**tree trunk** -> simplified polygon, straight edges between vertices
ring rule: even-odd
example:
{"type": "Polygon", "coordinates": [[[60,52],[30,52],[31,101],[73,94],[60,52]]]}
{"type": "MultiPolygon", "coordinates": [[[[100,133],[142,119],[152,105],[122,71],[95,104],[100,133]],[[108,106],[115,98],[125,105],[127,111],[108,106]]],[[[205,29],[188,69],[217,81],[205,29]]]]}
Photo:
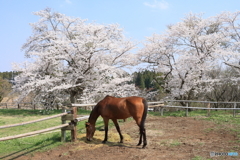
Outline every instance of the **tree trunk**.
{"type": "Polygon", "coordinates": [[[70,102],[72,103],[76,103],[76,98],[77,92],[75,91],[70,91],[70,102]]]}

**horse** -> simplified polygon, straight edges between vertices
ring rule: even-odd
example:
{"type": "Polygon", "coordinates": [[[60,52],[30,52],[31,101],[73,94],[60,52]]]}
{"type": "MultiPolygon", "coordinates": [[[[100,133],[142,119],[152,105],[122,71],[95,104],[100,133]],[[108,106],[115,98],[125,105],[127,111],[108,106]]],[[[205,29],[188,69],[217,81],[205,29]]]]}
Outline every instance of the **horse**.
{"type": "Polygon", "coordinates": [[[91,141],[93,138],[95,130],[95,126],[97,118],[101,115],[104,121],[104,125],[105,135],[104,139],[101,143],[106,143],[108,139],[108,126],[109,120],[110,118],[113,122],[119,134],[120,138],[120,143],[123,143],[123,139],[117,119],[125,119],[131,117],[137,122],[135,123],[139,126],[140,132],[139,144],[138,142],[137,146],[140,146],[142,143],[142,138],[143,140],[143,144],[142,148],[145,148],[147,144],[146,136],[145,123],[146,118],[148,109],[148,105],[146,100],[144,98],[140,97],[133,96],[131,97],[118,98],[110,96],[106,96],[105,98],[98,102],[91,112],[89,118],[87,123],[86,121],[86,137],[88,141],[91,141]]]}

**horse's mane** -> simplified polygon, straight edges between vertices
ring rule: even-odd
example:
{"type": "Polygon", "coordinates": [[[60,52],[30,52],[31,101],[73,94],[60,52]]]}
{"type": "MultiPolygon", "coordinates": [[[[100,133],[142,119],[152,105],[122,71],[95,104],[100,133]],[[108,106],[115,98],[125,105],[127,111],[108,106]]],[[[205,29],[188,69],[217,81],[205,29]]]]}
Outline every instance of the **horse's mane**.
{"type": "Polygon", "coordinates": [[[98,104],[95,106],[94,107],[89,116],[88,122],[91,122],[89,121],[93,118],[96,119],[93,117],[97,117],[96,116],[98,117],[98,111],[99,104],[98,104]]]}

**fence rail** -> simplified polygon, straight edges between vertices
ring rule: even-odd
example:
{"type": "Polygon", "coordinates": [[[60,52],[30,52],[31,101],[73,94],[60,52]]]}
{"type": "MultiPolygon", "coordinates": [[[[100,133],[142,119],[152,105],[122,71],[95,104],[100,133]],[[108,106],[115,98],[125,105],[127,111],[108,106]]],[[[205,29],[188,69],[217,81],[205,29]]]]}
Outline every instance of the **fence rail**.
{"type": "Polygon", "coordinates": [[[21,103],[14,103],[2,102],[4,103],[0,103],[0,108],[4,108],[8,109],[9,108],[20,109],[25,108],[23,109],[27,109],[31,108],[29,109],[34,109],[34,110],[38,108],[38,103],[27,102],[21,103]]]}
{"type": "MultiPolygon", "coordinates": [[[[152,108],[164,106],[164,102],[162,101],[158,101],[156,102],[149,102],[147,103],[151,105],[148,106],[148,110],[150,111],[153,111],[154,109],[152,108]]],[[[72,106],[76,107],[80,107],[81,108],[85,107],[85,110],[87,106],[88,107],[94,106],[98,103],[93,103],[91,104],[72,104],[72,106]]]]}
{"type": "Polygon", "coordinates": [[[61,125],[45,129],[32,132],[30,132],[26,133],[13,136],[11,136],[0,138],[0,141],[4,141],[13,139],[25,137],[38,134],[42,133],[47,132],[58,129],[68,126],[70,124],[63,124],[61,125]]]}
{"type": "Polygon", "coordinates": [[[0,126],[0,129],[12,127],[24,125],[38,122],[50,119],[58,117],[69,114],[67,113],[63,113],[55,115],[40,119],[31,121],[25,122],[14,124],[2,126],[0,126]]]}
{"type": "Polygon", "coordinates": [[[47,132],[58,129],[61,129],[61,141],[65,141],[66,139],[66,130],[71,130],[71,141],[75,141],[77,137],[77,127],[76,129],[77,122],[87,119],[89,116],[77,117],[77,108],[75,107],[73,107],[71,111],[71,113],[67,112],[55,115],[40,119],[26,122],[15,124],[0,126],[0,129],[24,125],[32,123],[34,123],[50,119],[58,117],[61,117],[62,124],[57,126],[52,127],[45,129],[40,130],[26,133],[12,136],[4,137],[0,138],[0,141],[4,141],[13,139],[25,137],[42,133],[47,132]],[[66,123],[67,120],[70,120],[70,123],[66,123]]]}
{"type": "Polygon", "coordinates": [[[240,102],[231,102],[217,101],[219,102],[213,101],[202,101],[188,100],[165,100],[165,102],[184,102],[189,103],[193,102],[200,103],[218,103],[222,104],[220,103],[225,104],[232,104],[237,103],[235,104],[240,104],[240,102]]]}
{"type": "MultiPolygon", "coordinates": [[[[186,116],[188,116],[188,110],[191,109],[197,109],[208,110],[208,115],[210,115],[210,110],[233,110],[233,117],[237,116],[236,115],[236,110],[240,110],[240,108],[236,108],[237,104],[240,104],[240,102],[221,102],[207,101],[203,101],[185,100],[164,100],[166,101],[162,101],[148,102],[149,106],[148,105],[149,109],[147,110],[152,111],[154,111],[155,108],[159,108],[159,110],[162,116],[163,116],[164,109],[169,108],[177,108],[186,109],[186,116]],[[233,108],[211,108],[211,104],[217,104],[217,103],[229,104],[233,104],[233,108]],[[207,107],[191,107],[190,108],[189,103],[194,103],[192,102],[200,103],[204,103],[208,104],[207,107]],[[185,102],[186,104],[186,106],[177,106],[164,104],[167,102],[185,102]]],[[[97,103],[94,103],[90,104],[72,104],[72,106],[79,107],[84,107],[95,106],[96,104],[97,103]]]]}
{"type": "Polygon", "coordinates": [[[188,110],[191,109],[197,109],[208,110],[208,111],[207,115],[210,116],[210,111],[213,110],[232,110],[233,112],[233,117],[236,117],[236,110],[240,110],[240,108],[237,108],[237,104],[240,104],[240,102],[223,102],[207,101],[203,101],[187,100],[167,100],[164,102],[171,102],[169,103],[176,102],[182,102],[186,103],[186,106],[175,106],[171,104],[169,105],[164,105],[160,110],[162,116],[163,114],[164,107],[165,108],[180,108],[185,109],[186,113],[186,116],[188,116],[188,110]],[[211,104],[231,104],[234,106],[231,108],[211,108],[211,104]],[[207,105],[207,107],[190,107],[189,103],[206,103],[207,105]]]}

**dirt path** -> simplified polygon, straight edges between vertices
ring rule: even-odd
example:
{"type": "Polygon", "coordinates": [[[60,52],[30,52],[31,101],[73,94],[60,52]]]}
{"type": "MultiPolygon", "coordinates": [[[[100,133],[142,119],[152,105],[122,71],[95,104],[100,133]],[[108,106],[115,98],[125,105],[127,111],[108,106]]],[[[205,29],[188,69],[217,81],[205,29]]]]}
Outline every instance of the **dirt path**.
{"type": "MultiPolygon", "coordinates": [[[[148,144],[145,150],[136,146],[139,137],[138,130],[139,130],[134,121],[122,123],[120,127],[125,136],[125,140],[123,144],[119,144],[116,139],[112,140],[106,144],[102,144],[103,135],[102,133],[101,138],[97,138],[91,143],[85,141],[84,135],[79,136],[78,142],[74,143],[67,143],[64,145],[44,153],[35,153],[31,156],[29,155],[18,158],[18,160],[56,160],[91,160],[89,159],[98,160],[121,160],[125,159],[132,160],[152,160],[156,159],[173,160],[177,159],[181,160],[186,159],[186,160],[193,159],[205,159],[210,158],[210,151],[221,152],[237,151],[240,155],[240,148],[239,137],[222,127],[211,122],[188,117],[160,117],[148,116],[146,124],[146,128],[148,144]]],[[[240,156],[237,157],[226,156],[222,157],[215,157],[212,159],[240,159],[240,156]]],[[[117,133],[113,127],[110,132],[110,136],[117,133]]]]}

